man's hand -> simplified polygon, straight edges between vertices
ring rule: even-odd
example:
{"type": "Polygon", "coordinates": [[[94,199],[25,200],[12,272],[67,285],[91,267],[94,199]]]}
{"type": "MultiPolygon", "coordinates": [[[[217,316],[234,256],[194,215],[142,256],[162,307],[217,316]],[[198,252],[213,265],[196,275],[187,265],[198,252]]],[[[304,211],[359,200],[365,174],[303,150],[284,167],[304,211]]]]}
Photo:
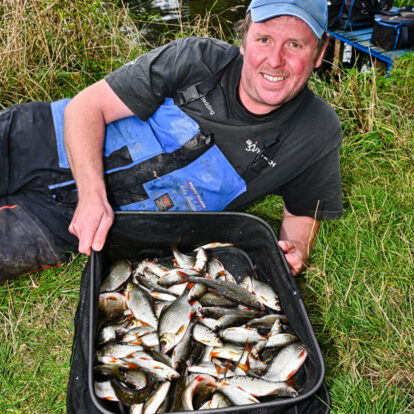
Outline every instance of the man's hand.
{"type": "Polygon", "coordinates": [[[295,242],[283,240],[278,241],[279,246],[285,254],[286,261],[291,269],[293,275],[295,276],[300,272],[304,265],[304,258],[300,250],[296,245],[295,242]]]}
{"type": "Polygon", "coordinates": [[[118,97],[105,80],[101,80],[85,89],[73,98],[66,107],[64,117],[64,134],[65,146],[72,173],[75,179],[79,197],[79,201],[68,231],[79,238],[79,251],[89,255],[92,248],[97,251],[101,250],[114,219],[113,211],[107,199],[104,177],[103,164],[103,154],[105,131],[106,125],[119,119],[132,116],[132,112],[118,97]]]}
{"type": "Polygon", "coordinates": [[[315,237],[319,228],[319,224],[317,220],[311,217],[303,216],[296,216],[292,214],[284,207],[284,215],[281,227],[279,239],[279,245],[285,254],[286,259],[288,264],[291,269],[293,275],[297,275],[302,269],[313,247],[315,237]]]}
{"type": "Polygon", "coordinates": [[[79,240],[79,252],[90,255],[91,247],[96,251],[100,251],[103,247],[108,232],[114,220],[114,214],[112,209],[105,196],[104,198],[86,199],[79,202],[69,227],[69,232],[76,236],[79,240]]]}

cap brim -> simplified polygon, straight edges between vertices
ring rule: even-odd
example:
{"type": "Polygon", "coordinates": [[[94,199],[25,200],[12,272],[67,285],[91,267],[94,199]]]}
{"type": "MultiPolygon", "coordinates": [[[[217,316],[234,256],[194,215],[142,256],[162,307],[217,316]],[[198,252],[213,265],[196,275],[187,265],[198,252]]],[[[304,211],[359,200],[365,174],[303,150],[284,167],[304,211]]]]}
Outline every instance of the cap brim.
{"type": "Polygon", "coordinates": [[[257,23],[265,21],[278,16],[287,15],[296,17],[300,19],[306,23],[311,30],[318,39],[320,39],[324,33],[325,29],[303,9],[294,5],[284,4],[276,8],[274,4],[269,5],[265,5],[253,8],[250,10],[253,22],[257,23]]]}

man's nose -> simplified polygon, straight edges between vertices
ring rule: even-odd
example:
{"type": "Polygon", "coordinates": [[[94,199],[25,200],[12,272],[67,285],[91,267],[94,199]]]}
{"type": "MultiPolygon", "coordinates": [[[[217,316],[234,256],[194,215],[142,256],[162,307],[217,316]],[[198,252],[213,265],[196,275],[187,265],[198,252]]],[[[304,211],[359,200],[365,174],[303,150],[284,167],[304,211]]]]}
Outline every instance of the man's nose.
{"type": "Polygon", "coordinates": [[[272,68],[276,68],[284,66],[285,60],[284,52],[283,51],[283,47],[279,45],[275,45],[270,52],[268,58],[268,63],[272,68]]]}

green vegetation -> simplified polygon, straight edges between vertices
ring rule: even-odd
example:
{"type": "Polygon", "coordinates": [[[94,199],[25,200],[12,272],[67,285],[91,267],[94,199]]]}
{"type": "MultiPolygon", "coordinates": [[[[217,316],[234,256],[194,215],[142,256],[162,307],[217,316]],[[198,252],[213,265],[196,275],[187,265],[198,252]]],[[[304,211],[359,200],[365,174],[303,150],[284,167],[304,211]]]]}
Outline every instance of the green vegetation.
{"type": "MultiPolygon", "coordinates": [[[[398,61],[391,76],[387,79],[377,73],[363,74],[353,70],[312,78],[310,85],[335,108],[343,124],[344,138],[341,157],[343,180],[344,214],[343,219],[323,223],[308,267],[298,280],[316,335],[321,345],[327,367],[326,382],[331,392],[333,413],[414,413],[414,327],[412,278],[414,273],[414,165],[413,161],[414,101],[414,55],[408,55],[398,61]]],[[[35,100],[52,100],[68,97],[147,49],[148,45],[133,24],[124,8],[99,1],[3,0],[0,7],[0,107],[35,100]]],[[[74,312],[77,304],[80,277],[86,257],[74,256],[70,264],[23,277],[0,285],[0,413],[65,413],[65,396],[70,364],[74,312]]],[[[249,208],[249,212],[267,220],[278,233],[283,205],[277,197],[270,196],[249,208]]],[[[200,20],[189,30],[193,34],[207,35],[206,23],[200,20]]]]}

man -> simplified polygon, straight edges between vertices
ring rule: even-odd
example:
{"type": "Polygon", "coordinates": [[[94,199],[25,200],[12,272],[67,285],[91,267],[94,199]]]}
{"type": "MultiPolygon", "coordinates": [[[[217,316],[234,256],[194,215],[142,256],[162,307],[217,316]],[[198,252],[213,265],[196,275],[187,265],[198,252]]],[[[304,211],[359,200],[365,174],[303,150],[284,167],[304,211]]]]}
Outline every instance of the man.
{"type": "MultiPolygon", "coordinates": [[[[0,191],[2,206],[0,221],[7,213],[9,230],[22,237],[24,229],[10,228],[23,219],[38,236],[34,247],[27,241],[17,248],[9,242],[0,255],[0,274],[3,279],[47,265],[53,265],[64,259],[64,251],[75,247],[74,239],[66,230],[70,214],[74,212],[68,231],[79,239],[79,252],[89,254],[91,248],[100,251],[114,219],[113,209],[186,210],[211,210],[238,209],[268,193],[282,194],[285,204],[279,243],[294,274],[299,272],[307,258],[321,219],[339,217],[342,211],[339,160],[341,128],[334,111],[305,87],[313,69],[321,64],[327,41],[325,34],[327,11],[326,0],[252,0],[244,23],[240,50],[225,43],[212,39],[191,38],[181,39],[150,52],[116,70],[72,99],[51,103],[51,110],[54,126],[53,137],[48,137],[48,160],[33,170],[33,161],[17,168],[19,178],[27,176],[27,180],[14,188],[8,183],[8,192],[0,191]]],[[[36,117],[25,107],[19,109],[31,123],[50,122],[49,107],[37,108],[36,117]]],[[[0,177],[8,176],[11,183],[15,174],[3,168],[0,177]]],[[[22,151],[23,144],[16,145],[15,151],[22,151]]],[[[33,160],[33,152],[26,156],[33,160]]]]}

